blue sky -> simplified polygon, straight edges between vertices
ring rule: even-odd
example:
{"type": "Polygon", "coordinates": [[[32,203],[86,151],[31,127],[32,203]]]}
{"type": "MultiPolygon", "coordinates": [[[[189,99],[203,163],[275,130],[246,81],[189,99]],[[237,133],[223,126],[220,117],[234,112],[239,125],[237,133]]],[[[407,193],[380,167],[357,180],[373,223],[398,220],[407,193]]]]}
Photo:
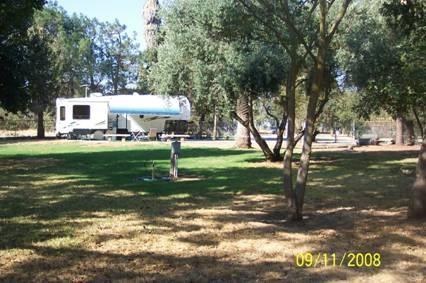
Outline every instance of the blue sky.
{"type": "Polygon", "coordinates": [[[79,14],[80,13],[93,18],[95,17],[102,21],[113,22],[116,18],[122,24],[126,24],[128,33],[132,34],[134,30],[137,34],[137,39],[140,45],[140,50],[144,49],[143,31],[142,10],[146,0],[56,0],[56,2],[66,10],[69,14],[75,13],[79,14]]]}

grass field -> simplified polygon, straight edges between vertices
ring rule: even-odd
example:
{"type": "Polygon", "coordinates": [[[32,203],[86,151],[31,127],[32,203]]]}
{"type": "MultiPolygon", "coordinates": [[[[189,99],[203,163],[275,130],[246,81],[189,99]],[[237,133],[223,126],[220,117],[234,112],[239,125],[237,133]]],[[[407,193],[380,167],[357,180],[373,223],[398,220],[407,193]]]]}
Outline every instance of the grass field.
{"type": "Polygon", "coordinates": [[[222,282],[277,281],[300,282],[340,281],[401,282],[424,282],[426,274],[426,224],[422,222],[408,222],[405,217],[410,187],[415,177],[402,175],[400,171],[401,166],[415,167],[416,150],[395,151],[390,147],[381,147],[381,151],[319,151],[314,153],[306,199],[306,218],[303,224],[296,224],[286,221],[286,212],[281,191],[281,164],[264,163],[260,151],[183,146],[183,154],[179,164],[181,173],[186,177],[176,182],[143,182],[138,177],[151,175],[150,164],[155,161],[157,175],[168,175],[169,145],[136,143],[51,142],[0,143],[0,281],[73,281],[77,282],[126,280],[135,281],[222,282]],[[347,252],[377,252],[381,254],[381,268],[324,267],[322,263],[314,268],[296,268],[293,256],[301,252],[324,253],[335,253],[340,257],[347,252]]]}

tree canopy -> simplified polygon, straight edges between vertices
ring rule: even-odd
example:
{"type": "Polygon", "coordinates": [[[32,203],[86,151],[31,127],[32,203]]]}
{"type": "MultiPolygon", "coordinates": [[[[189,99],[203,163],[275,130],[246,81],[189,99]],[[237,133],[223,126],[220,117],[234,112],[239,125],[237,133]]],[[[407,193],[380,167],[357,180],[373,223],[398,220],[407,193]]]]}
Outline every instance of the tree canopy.
{"type": "Polygon", "coordinates": [[[371,114],[384,110],[395,117],[412,115],[416,116],[420,130],[424,128],[426,119],[426,92],[425,85],[426,67],[425,63],[426,53],[425,39],[426,35],[424,14],[426,5],[420,1],[408,1],[406,6],[399,1],[387,1],[382,5],[360,6],[353,10],[351,16],[355,20],[346,26],[347,32],[342,35],[343,48],[338,51],[343,67],[346,72],[346,81],[359,90],[360,102],[357,109],[360,114],[367,118],[371,114]]]}
{"type": "Polygon", "coordinates": [[[30,67],[27,63],[27,51],[30,46],[30,41],[27,35],[27,29],[31,26],[34,12],[37,9],[41,9],[46,2],[43,0],[15,0],[7,2],[9,4],[2,4],[0,11],[0,102],[0,106],[11,111],[26,110],[29,97],[25,90],[26,82],[25,75],[30,67]]]}

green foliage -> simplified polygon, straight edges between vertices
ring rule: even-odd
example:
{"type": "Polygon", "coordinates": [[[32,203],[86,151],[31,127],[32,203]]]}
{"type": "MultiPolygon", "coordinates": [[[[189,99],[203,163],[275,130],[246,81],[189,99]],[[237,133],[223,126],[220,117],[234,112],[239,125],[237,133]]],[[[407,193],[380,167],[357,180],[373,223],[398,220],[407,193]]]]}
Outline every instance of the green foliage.
{"type": "Polygon", "coordinates": [[[218,43],[210,39],[205,24],[212,24],[212,19],[215,15],[211,9],[215,3],[211,1],[204,2],[200,1],[177,1],[165,11],[165,20],[166,24],[163,31],[164,35],[163,42],[158,48],[158,62],[153,66],[149,76],[152,87],[157,93],[169,94],[173,95],[180,94],[185,94],[191,99],[198,112],[203,112],[209,109],[209,105],[219,104],[220,101],[227,102],[220,98],[226,98],[220,86],[217,75],[224,72],[224,68],[217,63],[224,60],[224,56],[223,52],[217,52],[223,48],[220,43],[218,43]]]}
{"type": "Polygon", "coordinates": [[[74,96],[82,92],[81,84],[88,84],[90,91],[106,91],[116,94],[121,90],[125,89],[128,84],[134,83],[136,76],[138,50],[134,37],[130,37],[125,31],[126,27],[117,22],[111,23],[103,23],[95,19],[91,19],[83,15],[75,15],[70,16],[59,6],[52,4],[36,15],[35,24],[50,40],[50,48],[56,57],[56,66],[58,70],[60,83],[59,96],[66,97],[74,96]]]}
{"type": "Polygon", "coordinates": [[[319,122],[321,124],[329,129],[338,128],[342,128],[348,132],[352,131],[352,123],[356,122],[357,126],[361,124],[361,122],[355,109],[359,102],[359,97],[356,93],[347,91],[333,96],[327,104],[324,109],[324,111],[320,117],[319,122]]]}
{"type": "Polygon", "coordinates": [[[403,4],[399,1],[387,1],[380,10],[378,6],[369,7],[369,5],[361,6],[352,15],[353,21],[348,27],[343,41],[345,48],[339,52],[340,59],[347,72],[347,81],[359,90],[361,97],[358,112],[366,118],[373,113],[378,113],[382,109],[392,115],[408,115],[414,108],[423,111],[426,107],[425,80],[426,74],[425,24],[424,14],[426,6],[417,0],[418,5],[410,7],[403,4]]]}
{"type": "Polygon", "coordinates": [[[15,112],[26,109],[29,97],[25,90],[25,75],[27,71],[28,64],[26,64],[26,52],[30,46],[27,35],[27,28],[31,25],[33,14],[35,9],[41,9],[45,2],[44,0],[13,0],[11,1],[0,3],[0,106],[6,108],[10,111],[15,112]]]}
{"type": "Polygon", "coordinates": [[[207,113],[213,110],[213,105],[223,112],[231,110],[238,96],[250,94],[254,98],[276,92],[284,79],[286,67],[285,54],[278,46],[271,44],[265,44],[250,38],[250,31],[244,30],[248,33],[231,39],[227,36],[230,28],[225,24],[232,19],[223,15],[235,17],[237,21],[242,15],[229,0],[215,1],[184,0],[176,2],[166,10],[163,42],[158,49],[158,61],[153,67],[149,75],[153,89],[160,93],[177,94],[184,94],[190,97],[198,112],[207,113]]]}
{"type": "Polygon", "coordinates": [[[138,79],[137,80],[138,90],[143,93],[149,93],[153,92],[153,90],[150,84],[149,77],[150,71],[153,65],[158,61],[157,58],[157,50],[154,48],[150,49],[148,49],[142,52],[139,57],[138,61],[139,65],[138,79]]]}
{"type": "Polygon", "coordinates": [[[57,74],[54,63],[54,58],[43,35],[36,33],[30,35],[30,41],[31,47],[28,51],[27,62],[31,67],[31,72],[28,73],[27,80],[27,90],[30,96],[30,104],[29,109],[35,113],[44,112],[48,106],[52,104],[53,100],[56,96],[58,84],[57,79],[57,74]]]}
{"type": "Polygon", "coordinates": [[[67,97],[81,95],[82,91],[81,84],[88,84],[91,91],[108,91],[114,93],[124,90],[136,82],[138,49],[135,38],[128,36],[125,30],[125,26],[118,23],[101,23],[95,19],[91,19],[82,15],[69,15],[55,3],[50,3],[42,10],[36,11],[33,16],[34,9],[41,9],[45,1],[13,1],[14,3],[2,5],[0,11],[2,20],[0,27],[0,64],[0,106],[14,112],[19,110],[24,111],[36,107],[44,110],[53,103],[53,99],[58,96],[67,97]]]}
{"type": "Polygon", "coordinates": [[[98,48],[101,48],[101,53],[102,67],[107,79],[107,83],[105,86],[106,91],[108,91],[114,94],[118,94],[120,90],[125,90],[129,84],[135,84],[136,82],[138,69],[137,60],[139,55],[138,50],[138,46],[135,42],[135,36],[131,37],[126,33],[126,26],[120,24],[117,20],[112,23],[105,23],[101,24],[100,29],[101,34],[98,48]]]}

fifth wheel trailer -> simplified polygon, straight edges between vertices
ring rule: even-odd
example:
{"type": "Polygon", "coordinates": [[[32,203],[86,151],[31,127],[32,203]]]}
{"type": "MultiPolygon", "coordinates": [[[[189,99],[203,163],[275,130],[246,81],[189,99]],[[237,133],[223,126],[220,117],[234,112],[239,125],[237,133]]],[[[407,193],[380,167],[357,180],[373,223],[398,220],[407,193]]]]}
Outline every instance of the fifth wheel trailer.
{"type": "Polygon", "coordinates": [[[71,138],[77,138],[84,135],[93,137],[102,138],[103,134],[110,133],[114,134],[119,133],[146,133],[151,129],[155,129],[159,133],[164,131],[165,122],[168,120],[181,120],[188,121],[190,118],[190,103],[186,97],[172,97],[156,95],[140,95],[136,93],[132,95],[118,95],[104,96],[100,93],[92,93],[89,97],[75,98],[58,98],[56,101],[56,135],[71,138]]]}

